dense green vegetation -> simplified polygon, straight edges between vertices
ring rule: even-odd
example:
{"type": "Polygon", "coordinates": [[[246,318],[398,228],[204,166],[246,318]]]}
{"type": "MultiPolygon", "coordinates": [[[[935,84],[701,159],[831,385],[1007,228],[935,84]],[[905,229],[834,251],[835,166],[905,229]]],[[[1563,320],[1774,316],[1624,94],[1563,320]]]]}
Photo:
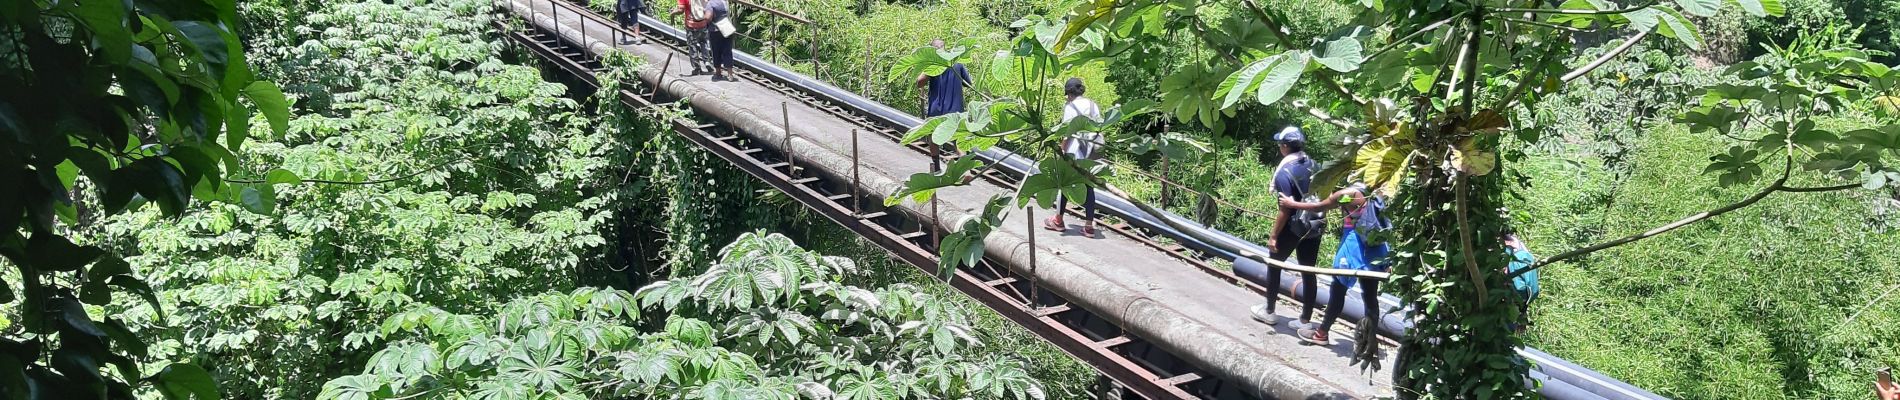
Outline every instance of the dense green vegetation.
{"type": "Polygon", "coordinates": [[[972,333],[966,312],[903,284],[873,291],[843,284],[838,279],[858,269],[851,260],[806,252],[781,235],[745,234],[719,252],[719,260],[703,274],[656,282],[635,292],[588,289],[518,298],[495,308],[460,314],[425,306],[394,315],[381,325],[384,333],[400,337],[373,357],[362,373],[329,381],[319,399],[358,399],[426,395],[432,398],[572,398],[609,397],[794,399],[803,397],[853,399],[956,398],[1037,399],[1046,397],[1017,360],[992,356],[972,333]],[[643,317],[664,328],[641,332],[643,317]],[[666,314],[645,316],[642,309],[666,314]]]}
{"type": "MultiPolygon", "coordinates": [[[[1865,392],[1871,370],[1898,362],[1890,351],[1897,337],[1879,321],[1892,321],[1893,258],[1879,256],[1895,237],[1889,226],[1896,196],[1891,190],[1771,198],[1751,208],[1696,227],[1555,267],[1546,277],[1548,293],[1531,314],[1538,321],[1526,339],[1530,343],[1669,396],[1695,398],[1856,397],[1865,392]],[[1732,334],[1774,340],[1730,340],[1732,334]]],[[[1773,47],[1823,32],[1850,8],[1853,27],[1827,32],[1879,51],[1892,45],[1885,2],[1787,2],[1785,15],[1754,19],[1733,9],[1700,22],[1700,32],[1681,43],[1653,42],[1602,67],[1568,91],[1551,95],[1519,120],[1518,138],[1501,143],[1516,161],[1504,167],[1528,185],[1505,199],[1513,220],[1539,254],[1549,255],[1639,231],[1750,195],[1715,178],[1695,179],[1709,164],[1707,156],[1749,141],[1688,132],[1672,120],[1695,105],[1706,87],[1738,80],[1722,73],[1719,65],[1766,56],[1773,47]]],[[[1230,122],[1196,126],[1205,109],[1174,109],[1154,93],[1183,86],[1166,78],[1217,73],[1197,64],[1216,55],[1191,35],[1177,34],[1164,52],[1106,63],[1116,96],[1092,95],[1105,104],[1144,97],[1159,100],[1175,118],[1156,118],[1134,129],[1193,133],[1216,150],[1196,160],[1165,165],[1152,158],[1112,154],[1110,160],[1141,167],[1252,210],[1272,212],[1273,197],[1260,191],[1274,157],[1254,149],[1262,137],[1289,123],[1304,125],[1329,145],[1340,133],[1297,112],[1242,106],[1230,122]]],[[[948,1],[905,5],[878,4],[828,30],[823,58],[833,68],[863,64],[862,52],[902,55],[915,41],[939,35],[970,39],[973,71],[985,71],[996,36],[1022,32],[988,14],[992,3],[948,1]],[[984,16],[989,26],[971,30],[971,21],[887,25],[881,21],[958,13],[984,16]],[[857,26],[881,26],[866,35],[857,26]]],[[[1153,179],[1126,174],[1107,178],[1125,191],[1259,241],[1269,229],[1259,216],[1224,205],[1213,207],[1190,192],[1159,187],[1153,179]]],[[[1296,39],[1316,38],[1353,21],[1351,6],[1327,2],[1263,3],[1286,14],[1296,39]]],[[[1875,125],[1880,107],[1862,96],[1822,124],[1827,131],[1843,133],[1875,125]]],[[[1579,66],[1619,44],[1610,33],[1582,38],[1564,65],[1579,66]]],[[[861,10],[852,4],[784,0],[773,5],[811,15],[840,15],[861,10]]],[[[1208,3],[1198,8],[1209,26],[1225,26],[1240,18],[1238,8],[1208,3]]],[[[1057,18],[1068,12],[1066,3],[1025,1],[1009,5],[1057,18]]],[[[905,108],[912,93],[879,83],[868,94],[905,108]]],[[[1006,84],[979,81],[978,88],[992,94],[1013,92],[1006,84]]],[[[1330,95],[1319,89],[1294,89],[1293,93],[1325,101],[1330,95]]],[[[1795,184],[1830,184],[1823,176],[1797,177],[1795,184]]],[[[1093,67],[1084,65],[1070,72],[1089,80],[1093,67]]],[[[1318,158],[1333,158],[1331,146],[1320,146],[1318,158]]],[[[1378,82],[1346,81],[1355,90],[1378,82]]],[[[1892,61],[1892,55],[1870,53],[1873,59],[1892,61]]]]}
{"type": "MultiPolygon", "coordinates": [[[[62,390],[207,398],[213,386],[227,398],[688,397],[797,397],[823,392],[860,398],[1081,398],[1094,382],[1088,368],[789,202],[656,124],[651,113],[573,94],[496,36],[488,0],[382,1],[256,0],[199,10],[160,1],[137,0],[139,24],[104,2],[19,1],[0,8],[0,49],[28,49],[0,57],[0,127],[7,132],[76,132],[53,137],[0,134],[0,187],[19,188],[0,199],[0,250],[6,267],[0,368],[1,393],[74,398],[62,390]],[[70,119],[124,123],[73,128],[70,119]]],[[[1872,190],[1774,195],[1721,218],[1549,267],[1524,342],[1673,398],[1863,398],[1873,369],[1900,364],[1899,224],[1900,190],[1870,177],[1891,152],[1864,159],[1831,142],[1803,149],[1792,186],[1865,185],[1872,190]]],[[[755,35],[740,46],[803,62],[792,65],[906,110],[919,107],[902,60],[933,37],[965,46],[980,92],[1026,103],[1061,101],[1054,84],[1077,75],[1104,106],[1154,101],[1158,112],[1128,116],[1115,133],[1205,144],[1206,152],[1113,152],[1106,180],[1126,193],[1260,242],[1272,221],[1252,212],[1274,212],[1276,198],[1263,191],[1277,157],[1265,136],[1290,123],[1307,127],[1318,159],[1348,158],[1356,131],[1323,123],[1292,104],[1342,104],[1346,99],[1307,81],[1272,105],[1220,98],[1220,81],[1249,62],[1273,56],[1271,28],[1236,2],[1178,2],[1196,11],[1117,57],[1038,71],[997,51],[1027,44],[1053,50],[1023,17],[1060,29],[1077,2],[1050,0],[766,0],[767,4],[821,21],[815,33],[759,13],[742,14],[755,35]],[[1136,172],[1164,175],[1186,188],[1165,188],[1136,172]]],[[[1789,0],[1783,17],[1752,18],[1733,9],[1695,21],[1701,43],[1653,40],[1517,114],[1515,134],[1498,138],[1503,176],[1523,185],[1484,200],[1510,209],[1509,220],[1543,256],[1653,229],[1657,224],[1751,197],[1784,163],[1779,157],[1709,159],[1781,129],[1761,124],[1720,131],[1677,116],[1718,111],[1702,101],[1706,88],[1773,82],[1724,72],[1728,63],[1790,61],[1778,46],[1805,39],[1831,51],[1860,45],[1871,59],[1893,63],[1900,4],[1892,0],[1789,0]]],[[[1363,21],[1361,2],[1267,1],[1292,42],[1337,41],[1339,29],[1363,21]]],[[[1887,137],[1861,134],[1864,127],[1892,127],[1892,110],[1867,97],[1841,98],[1813,115],[1817,128],[1858,147],[1887,137]]],[[[1581,36],[1557,61],[1578,67],[1618,44],[1620,35],[1581,36]]],[[[1346,77],[1345,87],[1368,94],[1404,83],[1346,77]]],[[[615,57],[616,78],[643,61],[615,57]]],[[[1362,33],[1368,51],[1391,31],[1362,33]]],[[[649,2],[663,16],[672,2],[649,2]]],[[[1036,154],[1039,144],[1007,144],[1036,154]]]]}

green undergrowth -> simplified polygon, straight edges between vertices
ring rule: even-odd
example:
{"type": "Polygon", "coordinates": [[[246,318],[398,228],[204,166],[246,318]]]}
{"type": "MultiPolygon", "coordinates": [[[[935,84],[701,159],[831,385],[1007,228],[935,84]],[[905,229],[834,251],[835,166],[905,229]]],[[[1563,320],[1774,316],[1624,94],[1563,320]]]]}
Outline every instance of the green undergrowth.
{"type": "MultiPolygon", "coordinates": [[[[1532,313],[1531,345],[1668,397],[1700,399],[1858,398],[1866,396],[1873,368],[1900,363],[1900,308],[1893,307],[1892,291],[1900,284],[1900,260],[1890,254],[1900,244],[1900,233],[1892,229],[1895,193],[1847,192],[1816,194],[1776,194],[1750,207],[1675,232],[1546,269],[1541,298],[1532,313]]],[[[1637,232],[1749,196],[1754,188],[1717,188],[1712,180],[1681,178],[1698,175],[1707,161],[1698,156],[1727,145],[1673,125],[1659,125],[1633,141],[1628,180],[1613,184],[1613,174],[1599,161],[1565,156],[1537,157],[1521,165],[1533,179],[1533,188],[1514,212],[1533,248],[1548,253],[1637,232]]]]}

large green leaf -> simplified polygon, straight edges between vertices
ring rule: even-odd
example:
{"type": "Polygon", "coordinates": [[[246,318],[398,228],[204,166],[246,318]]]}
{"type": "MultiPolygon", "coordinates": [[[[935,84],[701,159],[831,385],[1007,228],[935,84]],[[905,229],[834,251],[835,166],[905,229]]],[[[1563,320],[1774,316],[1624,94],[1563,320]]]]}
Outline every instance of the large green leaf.
{"type": "MultiPolygon", "coordinates": [[[[243,88],[244,96],[256,105],[259,112],[265,115],[271,127],[274,136],[280,138],[284,135],[288,128],[289,114],[289,104],[283,93],[276,84],[266,81],[256,81],[243,88]]],[[[234,150],[239,148],[238,144],[244,140],[245,132],[227,132],[228,139],[227,147],[234,150]]]]}
{"type": "Polygon", "coordinates": [[[1270,105],[1281,99],[1295,84],[1305,69],[1310,58],[1309,53],[1302,50],[1284,52],[1256,60],[1240,70],[1227,77],[1221,84],[1214,97],[1222,100],[1221,108],[1232,108],[1245,93],[1254,93],[1261,105],[1270,105]]]}
{"type": "Polygon", "coordinates": [[[1785,8],[1779,0],[1729,0],[1730,2],[1738,5],[1744,10],[1755,17],[1778,16],[1782,16],[1785,12],[1785,8]]]}
{"type": "Polygon", "coordinates": [[[1676,4],[1689,14],[1700,17],[1710,17],[1715,15],[1721,8],[1725,0],[1675,0],[1676,4]]]}
{"type": "Polygon", "coordinates": [[[1314,53],[1314,61],[1335,71],[1342,72],[1351,72],[1359,69],[1364,60],[1363,47],[1359,40],[1353,37],[1341,37],[1327,42],[1314,53]]]}
{"type": "Polygon", "coordinates": [[[154,382],[156,387],[166,398],[174,400],[217,400],[222,398],[216,382],[204,369],[195,365],[182,363],[175,363],[166,367],[157,374],[148,379],[154,382]]]}
{"type": "Polygon", "coordinates": [[[982,161],[977,158],[975,154],[969,154],[949,163],[941,173],[932,173],[924,172],[911,175],[897,191],[885,199],[885,205],[896,205],[907,199],[917,202],[924,202],[929,200],[937,189],[963,184],[964,176],[970,171],[982,165],[982,161]]]}

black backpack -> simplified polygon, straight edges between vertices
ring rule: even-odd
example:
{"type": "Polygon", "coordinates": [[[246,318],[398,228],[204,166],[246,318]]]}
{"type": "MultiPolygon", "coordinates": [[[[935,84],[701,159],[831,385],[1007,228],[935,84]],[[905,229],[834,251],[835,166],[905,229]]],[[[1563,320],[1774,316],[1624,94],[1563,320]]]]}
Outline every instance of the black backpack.
{"type": "MultiPolygon", "coordinates": [[[[1309,210],[1294,210],[1289,217],[1287,224],[1291,233],[1302,240],[1320,238],[1325,234],[1327,226],[1325,211],[1309,210]]],[[[1299,201],[1307,203],[1319,202],[1316,194],[1311,191],[1311,176],[1307,176],[1307,187],[1300,188],[1304,196],[1299,201]]]]}

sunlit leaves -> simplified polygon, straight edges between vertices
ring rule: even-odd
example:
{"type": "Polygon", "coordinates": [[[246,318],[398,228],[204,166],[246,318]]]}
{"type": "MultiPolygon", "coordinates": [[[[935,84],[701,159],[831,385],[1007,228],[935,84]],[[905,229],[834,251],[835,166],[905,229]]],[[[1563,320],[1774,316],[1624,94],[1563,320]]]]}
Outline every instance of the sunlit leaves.
{"type": "Polygon", "coordinates": [[[1214,131],[1220,131],[1224,128],[1226,117],[1231,117],[1234,111],[1223,106],[1215,95],[1226,80],[1219,79],[1234,74],[1233,69],[1217,65],[1212,66],[1199,63],[1190,63],[1161,81],[1161,109],[1179,121],[1186,123],[1195,122],[1214,131]]]}
{"type": "Polygon", "coordinates": [[[1317,63],[1338,72],[1352,72],[1358,70],[1365,60],[1363,46],[1358,39],[1351,37],[1342,37],[1327,41],[1313,53],[1313,60],[1317,63]]]}
{"type": "Polygon", "coordinates": [[[1729,2],[1738,6],[1748,13],[1756,17],[1777,16],[1782,16],[1785,12],[1785,8],[1780,0],[1730,0],[1729,2]]]}
{"type": "Polygon", "coordinates": [[[963,45],[953,46],[947,46],[943,50],[927,46],[917,48],[908,55],[897,60],[890,72],[889,79],[893,81],[905,80],[921,75],[930,76],[939,75],[955,64],[963,61],[969,48],[963,45]]]}
{"type": "Polygon", "coordinates": [[[1703,42],[1700,32],[1692,22],[1672,8],[1657,6],[1624,14],[1634,29],[1645,31],[1653,30],[1664,36],[1676,39],[1689,48],[1698,50],[1702,48],[1703,42]]]}
{"type": "Polygon", "coordinates": [[[1254,93],[1256,101],[1263,105],[1270,105],[1278,101],[1294,86],[1305,69],[1310,57],[1309,53],[1302,51],[1289,51],[1257,60],[1224,79],[1214,96],[1222,99],[1221,108],[1232,108],[1245,94],[1254,93]]]}

